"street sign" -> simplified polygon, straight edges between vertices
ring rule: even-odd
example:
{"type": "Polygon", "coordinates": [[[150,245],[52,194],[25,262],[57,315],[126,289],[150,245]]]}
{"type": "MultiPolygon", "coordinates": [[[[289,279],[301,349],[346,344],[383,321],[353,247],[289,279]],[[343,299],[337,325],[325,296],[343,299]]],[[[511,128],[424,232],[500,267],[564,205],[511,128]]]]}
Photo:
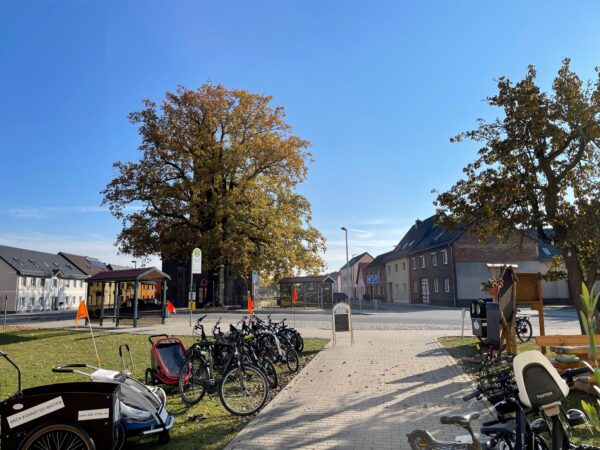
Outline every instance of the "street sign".
{"type": "Polygon", "coordinates": [[[202,271],[201,267],[202,265],[202,253],[200,249],[199,248],[195,248],[192,253],[192,274],[200,274],[202,271]]]}
{"type": "Polygon", "coordinates": [[[208,279],[201,279],[200,284],[201,287],[207,287],[208,285],[208,279]]]}
{"type": "Polygon", "coordinates": [[[370,284],[378,284],[379,282],[379,275],[367,275],[367,283],[370,284]]]}
{"type": "Polygon", "coordinates": [[[257,284],[259,275],[258,271],[254,270],[252,272],[252,284],[257,284]]]}

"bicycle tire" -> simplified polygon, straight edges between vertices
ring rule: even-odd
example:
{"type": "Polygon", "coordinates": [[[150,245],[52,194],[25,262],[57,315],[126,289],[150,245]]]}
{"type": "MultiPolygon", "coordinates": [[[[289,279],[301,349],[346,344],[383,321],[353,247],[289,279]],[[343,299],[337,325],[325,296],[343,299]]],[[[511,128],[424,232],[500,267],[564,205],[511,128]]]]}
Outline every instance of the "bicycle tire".
{"type": "Polygon", "coordinates": [[[43,427],[34,432],[26,438],[23,444],[20,448],[22,450],[31,450],[35,449],[46,450],[97,450],[93,441],[85,431],[77,426],[66,424],[52,424],[43,427]]]}
{"type": "Polygon", "coordinates": [[[524,343],[529,341],[532,337],[533,333],[532,324],[527,318],[523,318],[518,320],[516,326],[516,333],[519,340],[524,343]]]}
{"type": "Polygon", "coordinates": [[[302,336],[296,330],[295,333],[297,344],[295,347],[296,351],[300,354],[304,349],[304,342],[302,336]]]}
{"type": "Polygon", "coordinates": [[[286,365],[289,371],[293,373],[297,372],[299,369],[299,358],[298,354],[294,348],[289,348],[286,353],[286,365]]]}
{"type": "Polygon", "coordinates": [[[279,380],[277,371],[275,365],[268,359],[264,358],[260,363],[264,373],[269,383],[269,388],[274,389],[278,387],[279,380]]]}
{"type": "Polygon", "coordinates": [[[183,402],[189,406],[193,405],[201,401],[206,393],[206,384],[209,378],[208,368],[205,359],[197,354],[192,354],[186,358],[180,370],[178,377],[178,389],[183,402]]]}
{"type": "Polygon", "coordinates": [[[242,366],[242,375],[240,378],[240,369],[237,367],[233,367],[224,374],[219,387],[219,394],[221,402],[226,409],[232,414],[239,416],[247,416],[253,414],[261,409],[267,401],[269,389],[267,380],[262,370],[254,366],[248,365],[242,366]]]}

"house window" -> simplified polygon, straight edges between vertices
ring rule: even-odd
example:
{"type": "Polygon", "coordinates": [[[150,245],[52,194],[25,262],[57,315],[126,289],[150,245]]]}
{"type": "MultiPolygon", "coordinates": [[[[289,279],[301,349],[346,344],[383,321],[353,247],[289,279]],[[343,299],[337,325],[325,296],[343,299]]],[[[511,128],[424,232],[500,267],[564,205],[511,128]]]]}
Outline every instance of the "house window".
{"type": "Polygon", "coordinates": [[[402,263],[402,271],[406,271],[406,263],[404,260],[402,263]]]}
{"type": "Polygon", "coordinates": [[[433,280],[434,288],[434,292],[437,293],[439,292],[439,285],[438,280],[437,278],[433,280]]]}
{"type": "Polygon", "coordinates": [[[30,303],[29,305],[30,307],[34,307],[35,305],[35,298],[31,297],[30,299],[30,303]]]}
{"type": "Polygon", "coordinates": [[[451,292],[450,291],[450,280],[449,278],[445,278],[444,281],[444,291],[447,293],[451,292]]]}
{"type": "Polygon", "coordinates": [[[413,258],[411,258],[412,268],[414,270],[416,270],[416,260],[413,256],[413,258]]]}
{"type": "Polygon", "coordinates": [[[418,258],[420,258],[420,266],[423,270],[426,267],[425,262],[425,257],[426,256],[422,255],[418,258]]]}
{"type": "Polygon", "coordinates": [[[395,285],[395,293],[398,294],[399,292],[399,285],[397,282],[395,285]]]}
{"type": "Polygon", "coordinates": [[[70,287],[70,280],[66,280],[66,287],[70,287]]]}
{"type": "Polygon", "coordinates": [[[397,274],[398,270],[398,265],[399,264],[395,263],[395,271],[397,274]]]}
{"type": "Polygon", "coordinates": [[[447,265],[448,263],[448,255],[447,250],[443,250],[441,251],[442,257],[442,263],[443,265],[447,265]]]}
{"type": "Polygon", "coordinates": [[[44,287],[45,285],[46,280],[45,278],[41,278],[41,286],[44,287]]]}
{"type": "Polygon", "coordinates": [[[53,286],[56,287],[57,287],[57,280],[55,277],[53,280],[53,286]]]}
{"type": "Polygon", "coordinates": [[[437,253],[433,252],[435,253],[431,253],[431,262],[433,267],[437,267],[437,253]]]}
{"type": "Polygon", "coordinates": [[[418,284],[417,280],[414,280],[413,283],[413,291],[416,295],[418,292],[418,284]]]}

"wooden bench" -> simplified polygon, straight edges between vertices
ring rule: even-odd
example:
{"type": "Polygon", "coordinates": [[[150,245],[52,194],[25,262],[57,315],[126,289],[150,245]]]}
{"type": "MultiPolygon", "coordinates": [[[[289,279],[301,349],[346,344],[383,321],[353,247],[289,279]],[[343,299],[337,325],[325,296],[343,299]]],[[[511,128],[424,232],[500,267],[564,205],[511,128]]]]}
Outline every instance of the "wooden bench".
{"type": "MultiPolygon", "coordinates": [[[[556,354],[565,354],[574,355],[579,357],[579,361],[571,362],[562,362],[554,358],[550,360],[555,367],[559,370],[583,366],[582,360],[592,363],[589,357],[589,338],[585,335],[548,335],[546,336],[540,336],[535,338],[536,345],[543,348],[548,347],[556,354]]],[[[600,336],[596,335],[596,342],[600,344],[600,336]]],[[[600,347],[597,347],[598,355],[600,355],[600,347]]]]}

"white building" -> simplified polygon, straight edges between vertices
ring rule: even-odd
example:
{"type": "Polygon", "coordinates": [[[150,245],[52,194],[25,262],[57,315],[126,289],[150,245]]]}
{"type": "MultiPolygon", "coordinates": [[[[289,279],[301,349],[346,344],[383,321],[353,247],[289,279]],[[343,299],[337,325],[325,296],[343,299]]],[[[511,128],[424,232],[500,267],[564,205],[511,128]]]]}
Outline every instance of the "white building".
{"type": "Polygon", "coordinates": [[[358,265],[361,263],[369,263],[373,261],[373,257],[367,252],[361,254],[354,257],[339,270],[339,279],[340,287],[339,292],[345,293],[349,299],[358,299],[358,294],[357,289],[358,265]]]}
{"type": "Polygon", "coordinates": [[[4,310],[6,303],[6,310],[10,312],[19,312],[53,310],[77,308],[81,300],[86,299],[86,286],[84,282],[87,276],[62,256],[58,255],[4,246],[0,246],[0,311],[4,310]]]}

